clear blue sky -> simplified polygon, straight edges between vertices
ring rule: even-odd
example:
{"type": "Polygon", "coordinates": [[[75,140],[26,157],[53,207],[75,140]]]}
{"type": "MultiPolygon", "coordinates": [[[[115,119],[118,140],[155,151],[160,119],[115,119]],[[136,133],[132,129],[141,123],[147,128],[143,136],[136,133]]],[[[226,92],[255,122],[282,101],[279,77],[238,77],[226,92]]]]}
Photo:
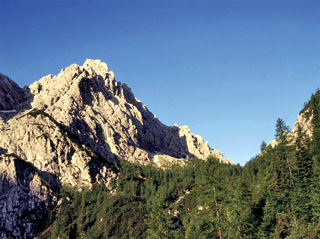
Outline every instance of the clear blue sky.
{"type": "Polygon", "coordinates": [[[200,134],[211,146],[223,152],[228,158],[242,165],[258,152],[262,140],[271,141],[274,136],[274,128],[277,117],[282,118],[292,127],[303,104],[320,85],[320,0],[280,1],[245,0],[195,1],[180,0],[110,1],[36,1],[0,0],[0,71],[10,77],[21,86],[27,85],[50,73],[57,74],[63,68],[73,63],[82,64],[86,58],[97,58],[108,63],[110,69],[115,72],[117,80],[128,84],[139,99],[166,125],[188,125],[194,133],[200,134]]]}

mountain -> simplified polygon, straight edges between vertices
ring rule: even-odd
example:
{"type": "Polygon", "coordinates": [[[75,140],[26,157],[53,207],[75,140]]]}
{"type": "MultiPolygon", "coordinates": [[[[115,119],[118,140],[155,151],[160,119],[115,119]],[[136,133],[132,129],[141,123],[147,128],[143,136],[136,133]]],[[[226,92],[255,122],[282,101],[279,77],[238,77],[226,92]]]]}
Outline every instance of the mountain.
{"type": "Polygon", "coordinates": [[[134,164],[120,159],[119,171],[115,187],[117,193],[109,193],[105,187],[96,184],[90,189],[84,189],[80,192],[70,188],[63,188],[60,194],[62,198],[56,218],[50,221],[50,226],[39,235],[37,239],[54,238],[108,238],[112,239],[125,238],[144,238],[148,239],[161,238],[184,239],[204,238],[235,239],[233,238],[263,239],[267,238],[292,239],[305,238],[316,239],[320,238],[320,113],[320,92],[310,98],[311,99],[301,112],[293,131],[289,131],[283,120],[278,119],[275,129],[277,143],[272,147],[268,146],[258,155],[243,166],[219,163],[215,158],[210,157],[206,160],[189,160],[182,166],[176,165],[165,169],[139,164],[134,164]],[[298,123],[303,124],[298,128],[298,123]]]}
{"type": "Polygon", "coordinates": [[[233,164],[230,160],[226,159],[221,152],[210,148],[208,144],[198,135],[193,134],[187,126],[167,126],[161,123],[133,94],[127,85],[116,81],[113,71],[109,71],[107,64],[100,61],[87,59],[82,66],[74,64],[62,70],[57,76],[47,75],[29,86],[22,89],[5,75],[0,74],[0,174],[1,178],[0,185],[1,196],[0,203],[0,238],[32,238],[39,230],[39,226],[48,213],[59,204],[59,190],[63,185],[80,188],[85,187],[91,187],[96,182],[111,189],[111,184],[117,177],[117,163],[119,158],[138,164],[154,164],[160,167],[167,167],[173,164],[184,164],[187,158],[205,159],[210,156],[214,156],[224,163],[233,164]]]}

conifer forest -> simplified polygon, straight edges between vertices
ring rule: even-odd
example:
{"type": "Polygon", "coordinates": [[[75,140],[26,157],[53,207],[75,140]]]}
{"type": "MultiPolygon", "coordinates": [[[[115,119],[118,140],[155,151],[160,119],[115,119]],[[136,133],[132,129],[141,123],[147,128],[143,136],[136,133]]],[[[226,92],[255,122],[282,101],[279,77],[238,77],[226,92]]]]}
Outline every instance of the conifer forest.
{"type": "Polygon", "coordinates": [[[253,239],[281,238],[291,239],[320,238],[320,100],[320,90],[305,105],[301,112],[312,126],[310,135],[301,126],[293,136],[281,118],[275,121],[275,137],[277,143],[272,146],[262,142],[261,147],[261,153],[253,158],[244,166],[224,164],[212,157],[205,160],[189,159],[185,165],[178,165],[166,168],[158,168],[150,164],[145,166],[130,163],[121,159],[116,166],[119,173],[118,179],[113,182],[112,190],[97,184],[91,189],[85,188],[80,191],[67,187],[63,187],[60,192],[63,199],[59,209],[49,214],[43,226],[43,233],[37,238],[91,238],[108,238],[112,239],[127,238],[175,238],[198,239],[212,238],[223,239],[240,239],[244,238],[253,239]]]}

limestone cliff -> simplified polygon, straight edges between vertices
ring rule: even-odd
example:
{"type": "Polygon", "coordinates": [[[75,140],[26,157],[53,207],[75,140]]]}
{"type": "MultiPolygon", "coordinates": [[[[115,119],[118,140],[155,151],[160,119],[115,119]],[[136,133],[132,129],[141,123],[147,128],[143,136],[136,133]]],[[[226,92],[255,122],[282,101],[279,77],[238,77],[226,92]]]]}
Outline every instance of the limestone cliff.
{"type": "Polygon", "coordinates": [[[45,217],[49,210],[52,210],[56,203],[57,198],[54,195],[52,188],[45,178],[44,174],[39,171],[29,163],[27,163],[12,153],[11,155],[2,155],[0,158],[0,210],[0,239],[23,238],[32,238],[38,232],[45,217]]]}
{"type": "Polygon", "coordinates": [[[178,159],[192,157],[204,159],[212,154],[218,157],[221,161],[230,163],[222,154],[210,148],[208,144],[199,136],[194,135],[187,127],[169,127],[162,124],[133,94],[127,85],[116,81],[113,72],[108,70],[108,66],[98,60],[86,60],[83,66],[72,65],[63,70],[56,76],[48,75],[29,86],[29,99],[31,107],[43,110],[68,128],[70,132],[98,152],[101,157],[114,161],[118,157],[134,162],[147,163],[156,155],[169,156],[178,159]]]}

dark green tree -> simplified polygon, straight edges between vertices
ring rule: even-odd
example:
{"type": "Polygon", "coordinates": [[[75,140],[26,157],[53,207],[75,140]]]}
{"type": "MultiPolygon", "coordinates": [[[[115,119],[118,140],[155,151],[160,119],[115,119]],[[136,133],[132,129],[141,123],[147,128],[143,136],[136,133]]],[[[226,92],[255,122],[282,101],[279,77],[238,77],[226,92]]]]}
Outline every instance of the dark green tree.
{"type": "Polygon", "coordinates": [[[320,146],[319,148],[320,142],[320,92],[319,90],[316,94],[311,97],[310,104],[310,108],[309,112],[312,118],[311,117],[312,129],[312,147],[311,149],[313,154],[320,163],[320,146]]]}
{"type": "Polygon", "coordinates": [[[312,157],[310,151],[310,140],[302,129],[300,125],[298,125],[297,135],[296,140],[296,153],[295,151],[296,158],[296,162],[295,183],[295,194],[293,198],[293,205],[292,205],[295,215],[299,218],[303,217],[305,221],[310,221],[311,215],[311,210],[310,195],[312,188],[312,183],[313,175],[312,168],[313,162],[312,157]]]}
{"type": "Polygon", "coordinates": [[[278,138],[282,136],[282,135],[288,131],[289,131],[289,127],[285,124],[284,120],[280,118],[278,118],[276,122],[275,137],[278,138]]]}
{"type": "Polygon", "coordinates": [[[261,146],[260,144],[260,149],[261,153],[264,151],[267,145],[265,141],[262,141],[261,146]]]}

